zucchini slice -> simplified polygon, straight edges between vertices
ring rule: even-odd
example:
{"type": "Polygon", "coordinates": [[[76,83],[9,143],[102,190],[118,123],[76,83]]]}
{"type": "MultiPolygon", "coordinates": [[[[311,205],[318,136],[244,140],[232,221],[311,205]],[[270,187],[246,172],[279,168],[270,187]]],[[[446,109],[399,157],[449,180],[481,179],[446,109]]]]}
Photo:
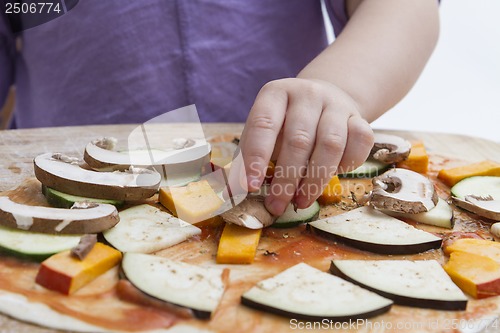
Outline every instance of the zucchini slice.
{"type": "Polygon", "coordinates": [[[393,212],[388,210],[380,210],[386,214],[398,218],[407,218],[420,223],[451,229],[453,228],[454,224],[453,211],[450,205],[443,199],[439,198],[436,206],[427,212],[417,213],[417,214],[393,212]]]}
{"type": "Polygon", "coordinates": [[[491,196],[495,200],[500,200],[500,177],[492,176],[476,176],[463,179],[452,187],[451,190],[452,195],[460,199],[464,199],[468,195],[472,195],[480,197],[486,197],[491,196]]]}
{"type": "Polygon", "coordinates": [[[433,249],[437,249],[441,247],[442,239],[430,233],[415,228],[409,224],[387,215],[370,207],[364,206],[342,214],[309,223],[308,226],[314,232],[322,236],[334,239],[359,249],[382,254],[407,254],[418,253],[433,249]]]}
{"type": "Polygon", "coordinates": [[[276,221],[270,226],[280,228],[287,228],[294,227],[298,225],[316,220],[318,218],[320,210],[320,206],[316,200],[310,207],[303,209],[298,209],[296,213],[292,204],[289,204],[284,213],[276,219],[276,221]]]}
{"type": "Polygon", "coordinates": [[[455,205],[483,217],[496,221],[500,221],[500,177],[492,176],[476,176],[464,179],[452,187],[451,192],[453,196],[452,200],[455,205]]]}
{"type": "Polygon", "coordinates": [[[37,261],[42,261],[54,254],[73,248],[78,244],[82,235],[53,235],[41,233],[37,233],[16,229],[4,227],[0,227],[0,251],[9,254],[26,259],[37,261]]]}
{"type": "Polygon", "coordinates": [[[242,304],[250,307],[288,317],[307,320],[320,321],[324,319],[339,321],[346,321],[354,319],[373,317],[388,311],[392,305],[392,301],[330,274],[323,272],[304,263],[299,263],[275,276],[260,282],[241,296],[242,304]]]}
{"type": "Polygon", "coordinates": [[[207,267],[197,266],[181,262],[173,261],[169,259],[153,255],[134,253],[125,253],[122,262],[122,270],[126,278],[138,289],[148,295],[168,303],[193,310],[193,314],[200,319],[209,319],[216,310],[225,291],[224,274],[227,270],[214,267],[207,267]]]}
{"type": "Polygon", "coordinates": [[[45,186],[46,185],[42,185],[42,192],[45,196],[49,204],[54,207],[61,208],[71,208],[75,202],[89,202],[109,204],[119,207],[123,205],[123,201],[103,199],[100,199],[84,197],[67,194],[45,186]]]}
{"type": "Polygon", "coordinates": [[[453,282],[438,262],[434,260],[420,260],[416,261],[406,260],[333,260],[330,269],[332,273],[338,276],[392,300],[397,304],[415,307],[443,310],[465,310],[468,298],[453,282]]]}
{"type": "Polygon", "coordinates": [[[337,175],[342,178],[371,178],[379,175],[386,171],[391,165],[370,158],[366,161],[360,166],[354,170],[346,173],[341,174],[337,175]]]}
{"type": "Polygon", "coordinates": [[[182,242],[193,236],[201,234],[201,229],[173,216],[166,212],[147,204],[143,204],[119,212],[120,222],[112,228],[105,231],[103,234],[106,240],[117,249],[123,252],[150,253],[158,251],[182,242]]]}

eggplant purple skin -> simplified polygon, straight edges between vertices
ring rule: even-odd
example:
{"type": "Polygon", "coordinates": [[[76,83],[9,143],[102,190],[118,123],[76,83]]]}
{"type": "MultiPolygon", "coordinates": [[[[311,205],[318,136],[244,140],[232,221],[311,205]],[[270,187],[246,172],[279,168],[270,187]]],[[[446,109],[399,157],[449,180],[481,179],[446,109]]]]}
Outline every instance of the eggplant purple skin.
{"type": "Polygon", "coordinates": [[[403,296],[381,291],[366,285],[358,281],[343,273],[332,261],[329,269],[330,273],[370,291],[374,292],[386,298],[393,300],[395,304],[406,306],[431,309],[453,311],[461,311],[466,310],[467,304],[467,300],[459,300],[455,301],[445,300],[420,299],[403,296]]]}
{"type": "Polygon", "coordinates": [[[295,313],[276,308],[258,303],[254,301],[248,299],[243,296],[241,298],[241,303],[246,306],[258,310],[268,313],[274,313],[274,314],[290,318],[310,321],[314,321],[331,320],[339,322],[343,322],[353,320],[361,319],[365,319],[377,316],[385,313],[389,311],[392,305],[392,303],[384,307],[371,311],[363,313],[359,313],[347,316],[313,316],[299,313],[295,313]]]}
{"type": "Polygon", "coordinates": [[[380,254],[396,255],[411,254],[421,253],[429,250],[441,248],[442,243],[442,239],[434,241],[422,243],[405,245],[391,245],[370,243],[332,234],[314,227],[308,224],[307,228],[310,232],[319,236],[325,238],[340,242],[355,248],[362,250],[380,254]]]}
{"type": "Polygon", "coordinates": [[[143,291],[134,284],[128,279],[123,267],[120,267],[119,273],[119,277],[128,281],[136,288],[140,291],[145,295],[152,298],[153,299],[162,302],[167,303],[173,306],[176,306],[180,308],[184,308],[192,311],[193,316],[198,319],[203,320],[210,320],[212,315],[212,313],[208,311],[200,310],[191,308],[166,301],[158,298],[153,295],[150,294],[143,291]]]}

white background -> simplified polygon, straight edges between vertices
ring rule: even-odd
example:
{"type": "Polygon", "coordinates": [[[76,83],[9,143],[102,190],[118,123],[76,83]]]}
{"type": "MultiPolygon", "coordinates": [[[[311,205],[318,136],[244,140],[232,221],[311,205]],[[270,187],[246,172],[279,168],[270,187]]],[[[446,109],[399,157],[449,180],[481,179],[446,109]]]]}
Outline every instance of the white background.
{"type": "Polygon", "coordinates": [[[442,0],[440,8],[441,26],[440,39],[433,55],[417,83],[406,97],[391,110],[372,124],[373,128],[411,130],[455,133],[486,138],[500,143],[500,0],[442,0]]]}

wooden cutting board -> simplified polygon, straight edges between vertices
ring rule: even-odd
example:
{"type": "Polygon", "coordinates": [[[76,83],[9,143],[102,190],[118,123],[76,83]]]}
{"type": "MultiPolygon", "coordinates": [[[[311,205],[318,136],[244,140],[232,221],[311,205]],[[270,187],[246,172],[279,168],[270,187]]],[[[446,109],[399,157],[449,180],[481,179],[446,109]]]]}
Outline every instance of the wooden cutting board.
{"type": "MultiPolygon", "coordinates": [[[[7,131],[0,131],[0,191],[8,190],[17,186],[25,178],[33,176],[32,159],[39,154],[47,152],[60,152],[70,154],[81,155],[86,144],[91,140],[105,136],[112,136],[125,141],[130,133],[137,125],[108,125],[106,126],[90,126],[49,128],[7,131]]],[[[458,135],[420,132],[384,131],[384,132],[398,135],[411,140],[418,140],[423,141],[429,153],[472,162],[488,159],[500,162],[500,143],[493,142],[481,139],[458,135]]],[[[0,333],[13,332],[47,333],[56,331],[19,322],[0,314],[0,333]]],[[[243,128],[243,124],[205,124],[203,127],[206,137],[210,137],[230,133],[239,134],[243,128]]],[[[169,140],[169,138],[181,137],[189,135],[191,124],[174,124],[166,130],[162,128],[157,131],[153,130],[152,134],[169,140]]]]}

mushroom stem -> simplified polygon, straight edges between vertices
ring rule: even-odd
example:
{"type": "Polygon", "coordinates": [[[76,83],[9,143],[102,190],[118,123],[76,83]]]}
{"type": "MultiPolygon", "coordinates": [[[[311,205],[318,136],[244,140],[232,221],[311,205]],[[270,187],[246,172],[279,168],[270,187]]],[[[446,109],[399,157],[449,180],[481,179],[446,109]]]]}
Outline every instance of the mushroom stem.
{"type": "Polygon", "coordinates": [[[71,249],[70,254],[80,260],[83,260],[90,252],[93,248],[94,246],[97,242],[97,235],[95,234],[87,234],[83,236],[82,236],[78,245],[71,249]]]}
{"type": "Polygon", "coordinates": [[[233,208],[223,213],[221,216],[225,222],[231,223],[246,227],[250,229],[259,229],[272,225],[277,218],[267,211],[264,204],[264,196],[249,196],[239,204],[233,208]]]}

